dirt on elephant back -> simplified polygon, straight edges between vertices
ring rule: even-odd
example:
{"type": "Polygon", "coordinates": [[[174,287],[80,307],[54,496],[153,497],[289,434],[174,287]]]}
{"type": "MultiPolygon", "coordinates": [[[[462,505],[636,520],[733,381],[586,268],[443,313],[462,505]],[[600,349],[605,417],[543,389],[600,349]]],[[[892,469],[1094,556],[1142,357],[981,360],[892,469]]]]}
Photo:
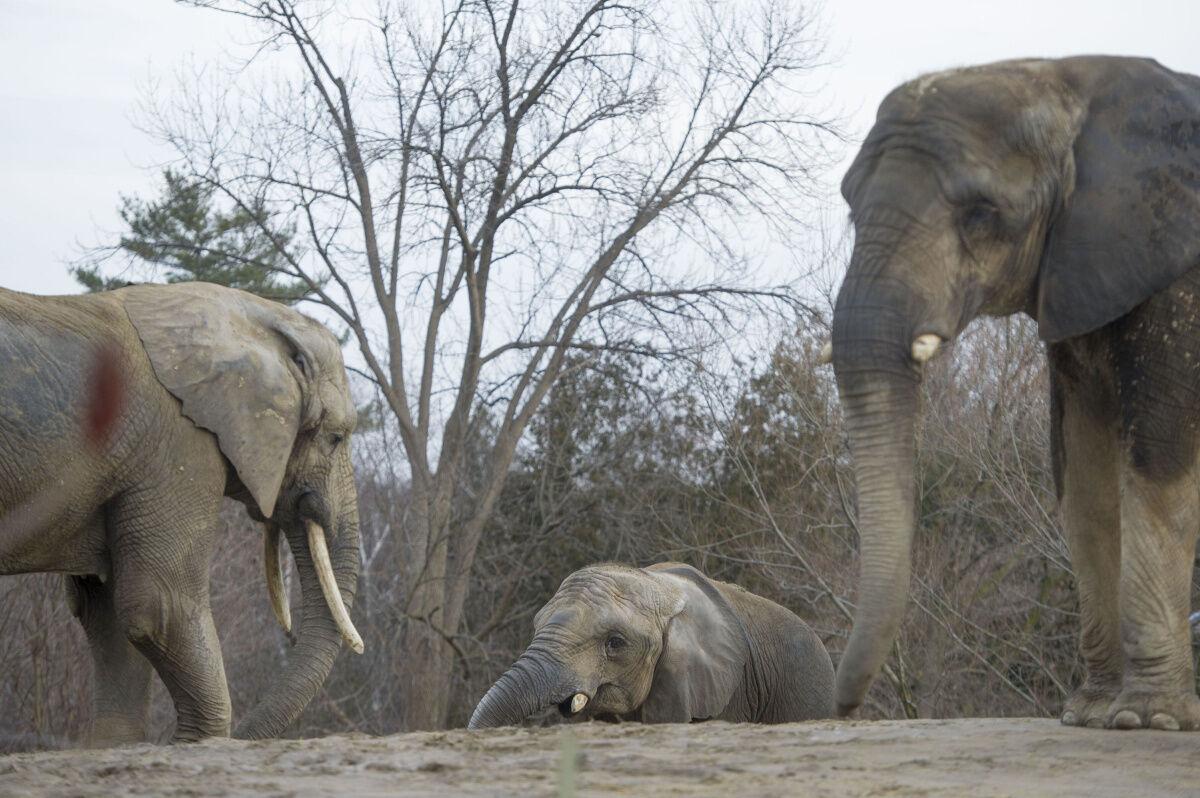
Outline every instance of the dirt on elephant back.
{"type": "Polygon", "coordinates": [[[0,758],[0,795],[105,796],[126,794],[196,796],[247,794],[269,795],[440,796],[472,795],[807,796],[1101,796],[1200,795],[1200,734],[1162,732],[1112,732],[1063,728],[1056,721],[1036,719],[972,719],[968,720],[888,722],[821,722],[768,727],[719,723],[663,726],[589,724],[543,729],[507,729],[478,733],[459,731],[374,737],[350,735],[307,740],[213,741],[194,745],[18,754],[0,758]]]}

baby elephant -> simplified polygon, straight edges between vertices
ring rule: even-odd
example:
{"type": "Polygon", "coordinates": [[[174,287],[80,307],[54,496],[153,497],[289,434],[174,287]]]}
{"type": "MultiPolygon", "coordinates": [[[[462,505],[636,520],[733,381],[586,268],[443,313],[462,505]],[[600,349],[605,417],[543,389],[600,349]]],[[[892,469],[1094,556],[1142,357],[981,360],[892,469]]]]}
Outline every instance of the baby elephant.
{"type": "Polygon", "coordinates": [[[642,569],[612,564],[589,566],[570,575],[535,618],[535,636],[525,652],[482,698],[468,725],[473,729],[513,725],[556,708],[564,717],[597,717],[660,723],[716,719],[740,722],[777,723],[831,717],[834,673],[829,655],[817,635],[796,615],[776,604],[734,585],[713,580],[686,564],[662,563],[642,569]]]}

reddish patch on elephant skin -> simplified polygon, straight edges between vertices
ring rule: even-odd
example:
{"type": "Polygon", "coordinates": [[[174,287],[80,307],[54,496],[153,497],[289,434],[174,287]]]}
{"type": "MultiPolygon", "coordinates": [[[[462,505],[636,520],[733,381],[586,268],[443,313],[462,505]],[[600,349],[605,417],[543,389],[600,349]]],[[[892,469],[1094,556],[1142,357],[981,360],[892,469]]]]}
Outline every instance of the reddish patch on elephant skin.
{"type": "Polygon", "coordinates": [[[83,429],[85,440],[96,449],[103,448],[116,428],[118,419],[125,403],[125,380],[118,353],[114,347],[105,347],[97,350],[89,379],[87,401],[83,429]]]}

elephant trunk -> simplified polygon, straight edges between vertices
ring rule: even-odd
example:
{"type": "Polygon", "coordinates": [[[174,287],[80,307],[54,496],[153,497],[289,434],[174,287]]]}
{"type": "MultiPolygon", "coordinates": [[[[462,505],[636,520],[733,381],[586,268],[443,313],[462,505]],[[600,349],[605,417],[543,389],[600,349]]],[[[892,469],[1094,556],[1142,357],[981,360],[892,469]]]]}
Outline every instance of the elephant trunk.
{"type": "Polygon", "coordinates": [[[557,663],[549,662],[536,654],[527,651],[501,676],[480,701],[473,713],[468,724],[468,729],[479,729],[518,725],[525,720],[544,711],[552,705],[563,699],[563,694],[569,690],[563,687],[568,680],[565,668],[557,663]]]}
{"type": "MultiPolygon", "coordinates": [[[[235,730],[235,737],[257,739],[277,736],[290,726],[321,688],[331,670],[343,640],[343,629],[324,593],[316,559],[324,555],[310,546],[312,522],[298,519],[296,523],[286,525],[286,532],[299,577],[302,597],[302,612],[298,640],[286,667],[272,686],[235,730]]],[[[352,608],[360,566],[360,539],[356,495],[348,455],[339,463],[336,488],[339,511],[334,529],[325,530],[329,564],[344,606],[352,608]]]]}
{"type": "Polygon", "coordinates": [[[847,715],[859,706],[886,657],[897,634],[907,606],[912,542],[915,523],[915,425],[919,396],[919,364],[924,353],[915,343],[920,336],[913,320],[921,317],[921,302],[900,282],[877,275],[870,279],[855,278],[854,263],[838,298],[833,325],[833,361],[857,477],[860,544],[860,581],[853,630],[836,672],[836,702],[839,715],[847,715]]]}

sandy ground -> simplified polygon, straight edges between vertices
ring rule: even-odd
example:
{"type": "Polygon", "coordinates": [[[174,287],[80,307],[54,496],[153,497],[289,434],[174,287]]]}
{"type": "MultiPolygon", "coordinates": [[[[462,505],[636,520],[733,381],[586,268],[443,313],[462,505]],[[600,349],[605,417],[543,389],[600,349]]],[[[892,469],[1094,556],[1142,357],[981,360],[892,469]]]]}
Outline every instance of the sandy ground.
{"type": "Polygon", "coordinates": [[[850,796],[1200,796],[1200,734],[1157,732],[1110,732],[1062,728],[1055,720],[981,719],[975,720],[846,723],[823,722],[772,727],[715,723],[675,726],[585,724],[568,727],[412,734],[378,738],[354,735],[318,739],[245,742],[225,740],[185,746],[51,752],[0,757],[0,795],[98,796],[133,795],[207,796],[232,794],[393,796],[511,795],[850,796]]]}

